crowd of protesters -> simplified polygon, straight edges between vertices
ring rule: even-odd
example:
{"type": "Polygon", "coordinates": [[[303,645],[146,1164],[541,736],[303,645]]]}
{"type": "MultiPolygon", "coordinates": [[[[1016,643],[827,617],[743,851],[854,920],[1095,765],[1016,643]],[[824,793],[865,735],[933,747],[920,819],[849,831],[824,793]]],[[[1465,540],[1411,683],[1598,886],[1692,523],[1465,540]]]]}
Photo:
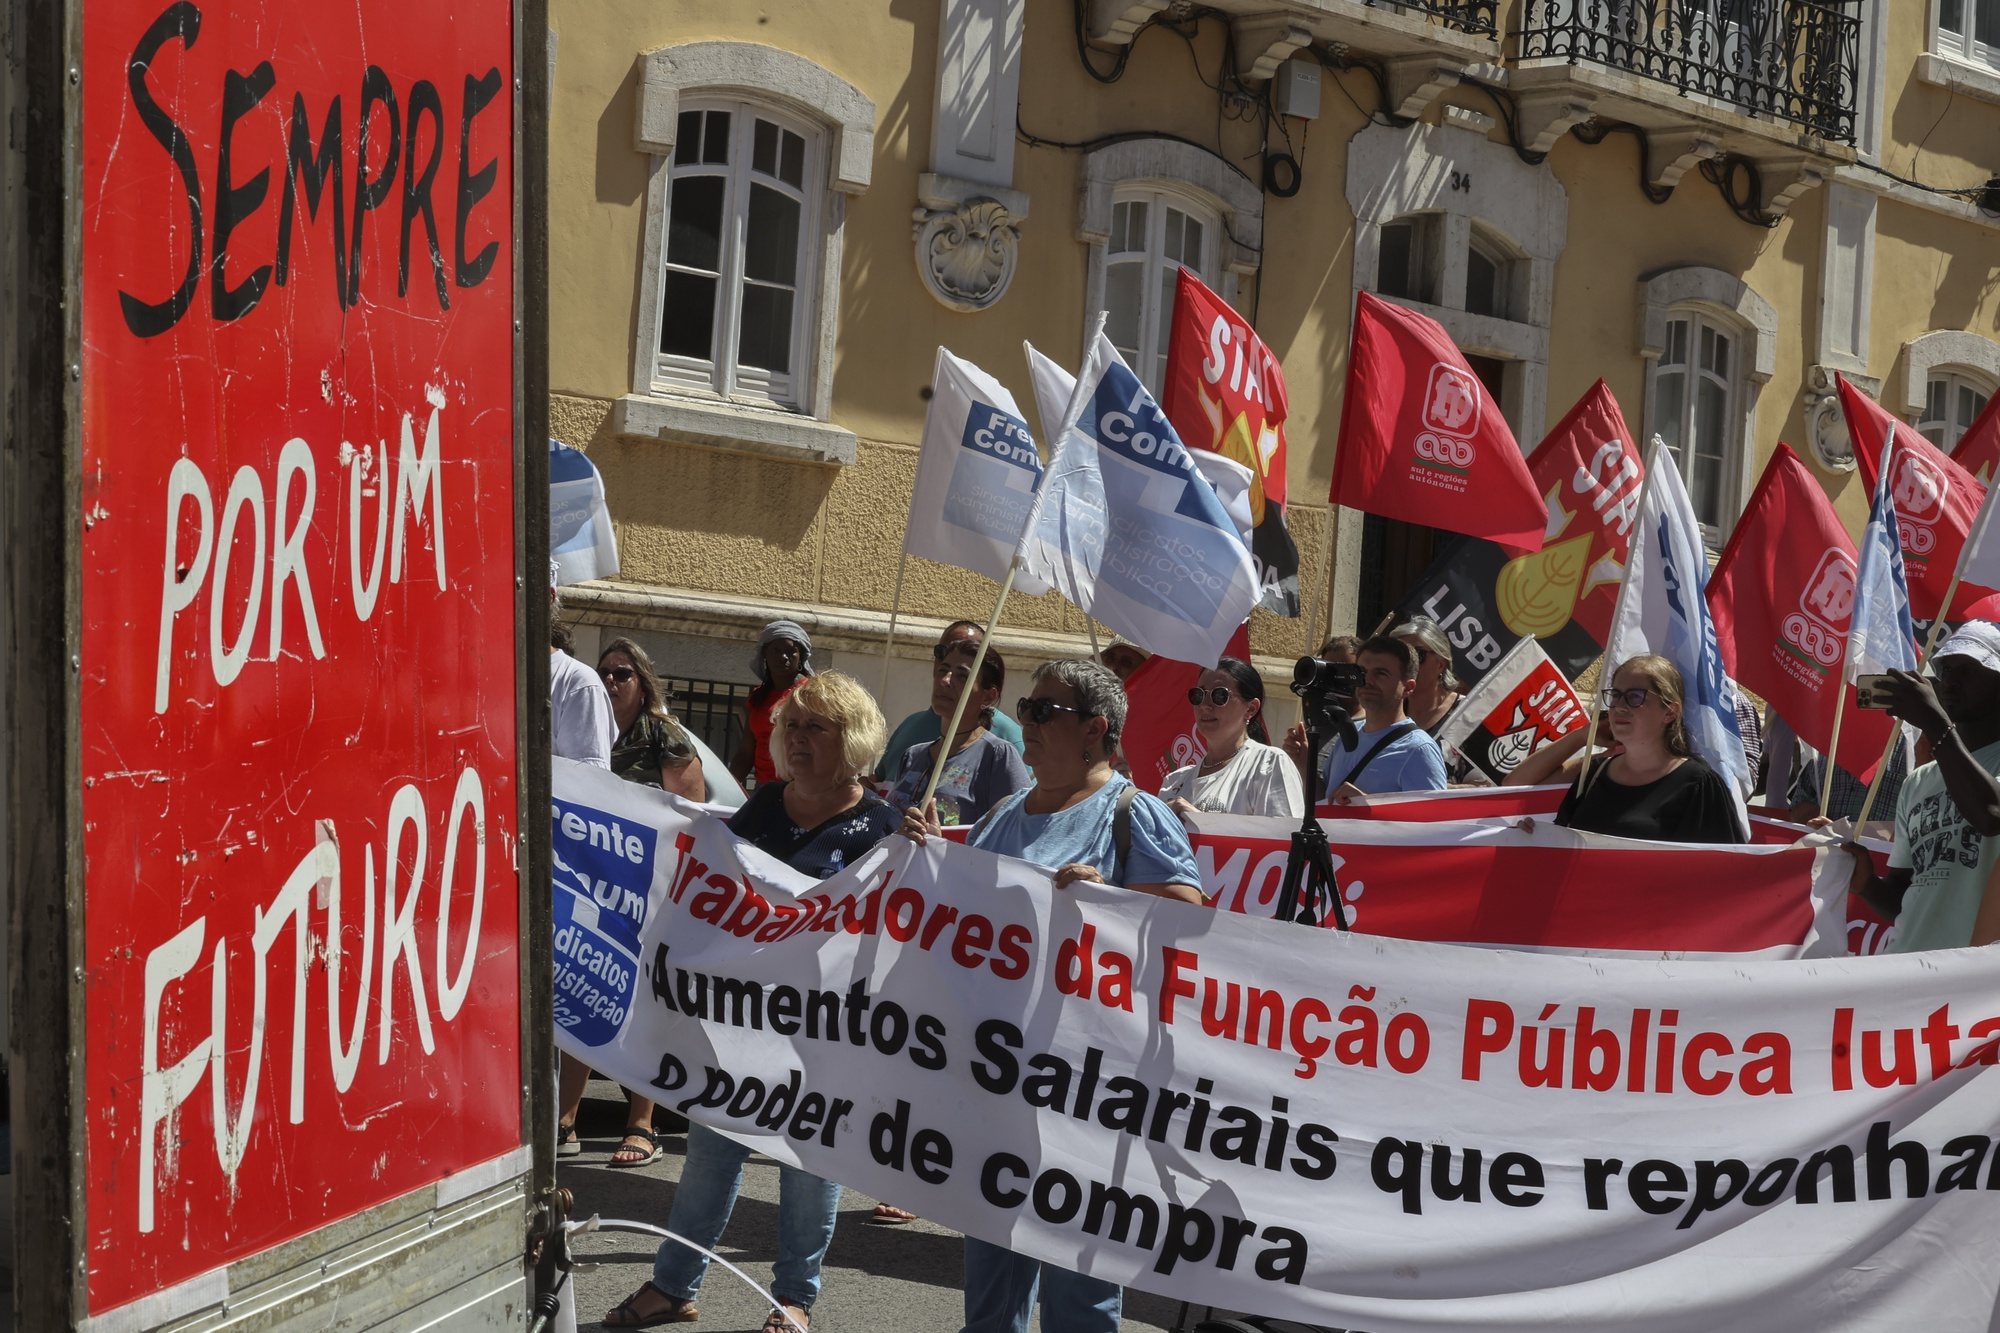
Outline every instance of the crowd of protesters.
{"type": "MultiPolygon", "coordinates": [[[[1137,788],[1120,761],[1128,703],[1123,681],[1147,659],[1139,646],[1116,640],[1096,658],[1045,662],[1010,710],[1004,703],[1007,663],[972,621],[953,622],[932,646],[930,702],[890,730],[873,696],[849,674],[816,669],[809,634],[793,620],[771,621],[758,636],[742,738],[725,769],[673,713],[650,655],[629,637],[607,642],[593,671],[557,647],[551,659],[553,749],[686,800],[732,807],[730,831],[805,875],[828,878],[895,833],[920,843],[964,824],[971,845],[1043,866],[1058,889],[1088,881],[1197,904],[1205,901],[1189,834],[1204,814],[1300,817],[1313,797],[1337,803],[1485,781],[1436,735],[1461,698],[1448,642],[1436,623],[1421,618],[1368,638],[1329,639],[1320,656],[1359,668],[1351,728],[1331,740],[1310,772],[1303,725],[1272,743],[1263,677],[1246,661],[1225,657],[1199,675],[1187,699],[1201,758],[1165,775],[1158,798],[1137,788]]],[[[1895,672],[1888,711],[1921,737],[1913,770],[1897,755],[1877,798],[1895,816],[1886,876],[1855,846],[1854,888],[1897,924],[1896,950],[1954,947],[2000,939],[2000,892],[1991,891],[2000,843],[2000,626],[1973,621],[1940,645],[1928,676],[1895,672]]],[[[1683,681],[1670,660],[1645,654],[1614,666],[1589,756],[1583,728],[1527,757],[1506,782],[1569,784],[1553,822],[1581,832],[1668,842],[1743,843],[1742,794],[1692,750],[1683,681]]],[[[1045,1330],[1116,1330],[1123,1296],[1120,1288],[968,1237],[965,1262],[965,1333],[1026,1331],[1038,1301],[1045,1330]]],[[[809,1326],[841,1187],[789,1166],[782,1169],[770,1329],[809,1326]]],[[[750,1149],[693,1125],[668,1228],[712,1250],[726,1230],[750,1149]]],[[[1754,711],[1740,725],[1757,733],[1768,803],[1820,824],[1827,795],[1835,817],[1857,814],[1866,785],[1797,748],[1779,728],[1766,745],[1754,711]]],[[[651,1327],[693,1321],[707,1259],[683,1244],[663,1243],[651,1279],[603,1318],[604,1327],[651,1327]]],[[[610,1164],[641,1166],[657,1157],[651,1102],[630,1093],[626,1129],[610,1164]]],[[[560,1152],[576,1151],[575,1117],[588,1070],[564,1059],[560,1152]]],[[[909,1221],[909,1212],[883,1203],[877,1221],[909,1221]]]]}

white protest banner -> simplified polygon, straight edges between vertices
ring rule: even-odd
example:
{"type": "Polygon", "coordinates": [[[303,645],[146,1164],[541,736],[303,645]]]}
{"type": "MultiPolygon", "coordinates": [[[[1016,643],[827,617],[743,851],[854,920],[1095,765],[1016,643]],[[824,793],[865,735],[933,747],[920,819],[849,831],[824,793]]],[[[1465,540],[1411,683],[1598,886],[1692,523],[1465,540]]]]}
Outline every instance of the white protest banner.
{"type": "Polygon", "coordinates": [[[839,877],[812,884],[736,841],[720,822],[649,790],[559,761],[555,784],[558,1043],[608,1075],[769,1154],[1031,1256],[1174,1297],[1379,1333],[1482,1329],[1681,1333],[1782,1328],[1985,1329],[2000,1286],[1982,1248],[2000,1225],[2000,956],[1993,949],[1867,959],[1696,962],[1533,955],[1307,930],[1085,884],[1058,893],[1034,866],[935,841],[920,849],[894,836],[839,877]]]}
{"type": "MultiPolygon", "coordinates": [[[[1010,392],[984,371],[939,347],[903,550],[910,554],[981,573],[997,581],[1004,579],[1023,535],[1043,468],[1033,439],[1010,392]]],[[[1049,588],[1024,572],[1016,575],[1016,588],[1033,596],[1049,588]]]]}

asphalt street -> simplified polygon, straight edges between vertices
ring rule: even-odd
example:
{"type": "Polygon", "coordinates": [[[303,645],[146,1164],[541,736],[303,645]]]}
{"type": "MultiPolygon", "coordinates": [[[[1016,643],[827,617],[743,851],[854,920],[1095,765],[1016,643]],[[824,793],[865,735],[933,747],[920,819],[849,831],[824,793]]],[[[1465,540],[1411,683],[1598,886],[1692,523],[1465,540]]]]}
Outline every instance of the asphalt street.
{"type": "MultiPolygon", "coordinates": [[[[960,1233],[924,1220],[901,1226],[878,1226],[869,1221],[876,1201],[849,1190],[843,1192],[838,1227],[823,1269],[824,1286],[812,1325],[816,1333],[955,1333],[962,1325],[960,1233]]],[[[624,1122],[624,1100],[615,1085],[591,1082],[579,1124],[585,1152],[559,1161],[559,1181],[574,1194],[577,1218],[598,1216],[665,1225],[682,1162],[684,1135],[662,1134],[663,1157],[646,1168],[611,1168],[607,1162],[624,1122]]],[[[657,1238],[643,1234],[602,1232],[579,1237],[574,1248],[579,1259],[599,1266],[576,1274],[579,1327],[594,1330],[602,1316],[649,1277],[657,1238]]],[[[719,1253],[767,1285],[775,1249],[778,1167],[756,1155],[746,1169],[743,1190],[719,1253]]],[[[699,1333],[755,1333],[770,1309],[763,1298],[721,1267],[712,1265],[700,1295],[699,1333]]],[[[1176,1330],[1181,1304],[1149,1294],[1127,1291],[1123,1330],[1176,1330]]],[[[1199,1306],[1186,1317],[1189,1331],[1207,1312],[1199,1306]]]]}

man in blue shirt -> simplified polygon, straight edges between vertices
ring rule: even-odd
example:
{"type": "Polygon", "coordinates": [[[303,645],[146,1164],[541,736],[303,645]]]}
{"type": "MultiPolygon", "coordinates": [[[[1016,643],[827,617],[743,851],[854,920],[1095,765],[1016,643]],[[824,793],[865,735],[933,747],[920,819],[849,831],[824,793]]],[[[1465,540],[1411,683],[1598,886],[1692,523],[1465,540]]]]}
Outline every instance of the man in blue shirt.
{"type": "MultiPolygon", "coordinates": [[[[1321,756],[1321,798],[1343,804],[1361,795],[1445,789],[1448,784],[1443,755],[1435,740],[1406,715],[1405,700],[1416,681],[1417,659],[1410,646],[1391,636],[1379,635],[1364,641],[1355,658],[1365,675],[1356,692],[1359,731],[1355,748],[1349,749],[1340,737],[1328,743],[1321,756]]],[[[1298,732],[1295,760],[1303,757],[1303,727],[1298,732]]]]}

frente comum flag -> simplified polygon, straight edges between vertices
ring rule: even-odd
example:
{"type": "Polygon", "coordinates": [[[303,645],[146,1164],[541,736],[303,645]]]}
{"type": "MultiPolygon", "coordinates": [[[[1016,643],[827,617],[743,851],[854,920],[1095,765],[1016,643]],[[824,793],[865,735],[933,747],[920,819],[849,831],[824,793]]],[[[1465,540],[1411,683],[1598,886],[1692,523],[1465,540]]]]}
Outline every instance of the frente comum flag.
{"type": "Polygon", "coordinates": [[[1738,682],[1765,698],[1800,738],[1822,754],[1830,747],[1838,692],[1846,694],[1837,763],[1865,781],[1880,760],[1892,723],[1885,712],[1860,710],[1842,669],[1856,586],[1856,546],[1813,474],[1789,446],[1779,443],[1710,577],[1707,596],[1726,668],[1738,682]]]}
{"type": "Polygon", "coordinates": [[[1499,408],[1445,331],[1434,321],[1363,291],[1358,295],[1330,501],[1372,514],[1487,539],[1519,552],[1541,548],[1547,510],[1520,449],[1499,408]]]}
{"type": "Polygon", "coordinates": [[[1961,617],[1966,606],[1995,590],[1963,581],[1952,598],[1954,606],[1944,610],[1943,601],[1986,490],[1973,475],[1904,422],[1897,419],[1843,377],[1835,377],[1859,470],[1871,494],[1883,467],[1889,468],[1912,614],[1919,619],[1934,619],[1943,609],[1949,620],[1961,617]]]}

